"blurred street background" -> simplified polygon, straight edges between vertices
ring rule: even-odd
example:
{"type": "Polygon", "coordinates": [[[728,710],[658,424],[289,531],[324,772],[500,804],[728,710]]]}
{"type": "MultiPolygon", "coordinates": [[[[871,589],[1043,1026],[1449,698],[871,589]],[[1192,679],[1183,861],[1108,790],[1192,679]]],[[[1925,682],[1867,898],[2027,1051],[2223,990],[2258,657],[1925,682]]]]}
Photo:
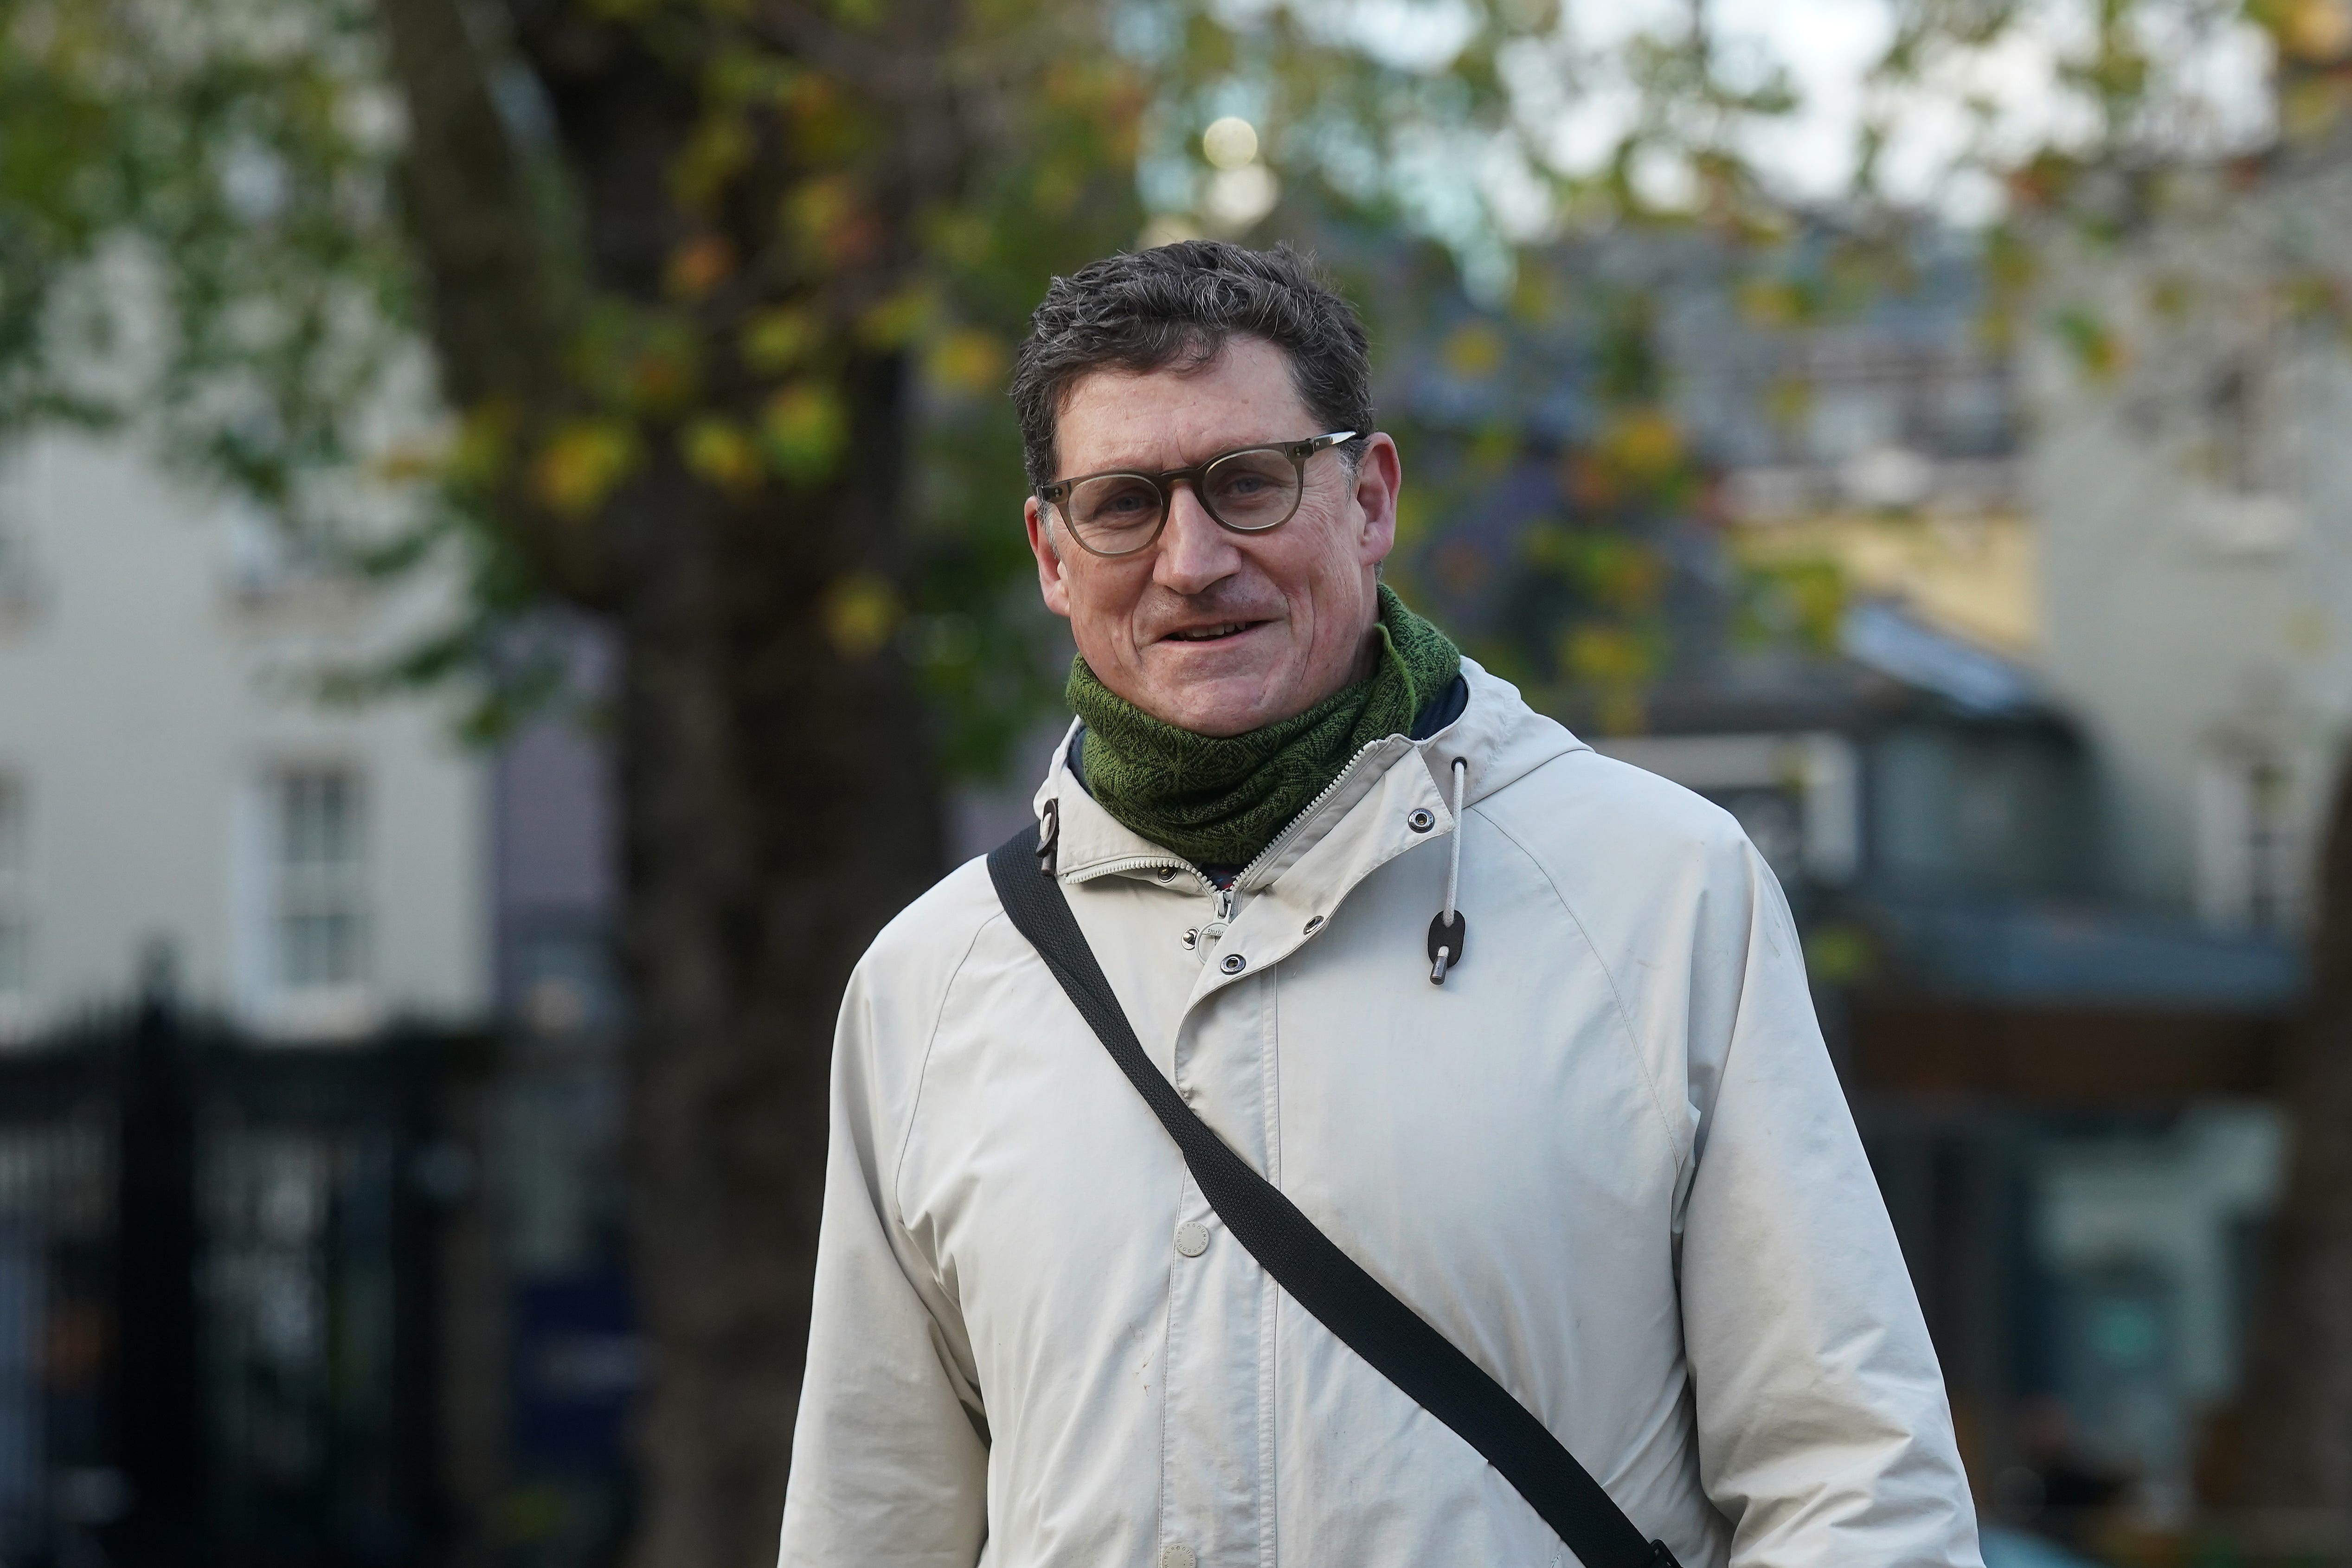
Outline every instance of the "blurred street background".
{"type": "Polygon", "coordinates": [[[929,879],[1013,830],[1061,729],[1067,639],[1036,604],[1005,372],[1045,279],[1112,249],[1204,234],[1312,249],[1366,312],[1407,497],[1391,582],[1475,656],[1603,751],[1683,783],[1738,816],[1795,905],[1822,1020],[1941,1355],[1994,1566],[2352,1563],[2352,4],[2338,0],[0,0],[0,1566],[740,1568],[770,1561],[803,1346],[832,1011],[856,952],[929,879]]]}

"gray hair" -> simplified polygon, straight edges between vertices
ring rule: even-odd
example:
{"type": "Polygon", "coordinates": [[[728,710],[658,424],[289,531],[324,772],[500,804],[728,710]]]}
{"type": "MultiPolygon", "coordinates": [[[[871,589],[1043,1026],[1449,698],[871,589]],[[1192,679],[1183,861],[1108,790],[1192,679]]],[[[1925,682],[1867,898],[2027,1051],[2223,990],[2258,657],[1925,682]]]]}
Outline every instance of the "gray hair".
{"type": "Polygon", "coordinates": [[[1203,238],[1105,258],[1051,282],[1016,357],[1011,390],[1023,437],[1024,463],[1033,487],[1056,479],[1056,419],[1071,386],[1089,374],[1108,370],[1136,374],[1203,369],[1237,336],[1261,337],[1285,352],[1297,389],[1318,426],[1312,432],[1267,432],[1267,439],[1292,439],[1337,430],[1355,430],[1360,437],[1340,449],[1351,467],[1374,423],[1367,335],[1355,308],[1328,284],[1313,261],[1283,244],[1265,252],[1203,238]]]}

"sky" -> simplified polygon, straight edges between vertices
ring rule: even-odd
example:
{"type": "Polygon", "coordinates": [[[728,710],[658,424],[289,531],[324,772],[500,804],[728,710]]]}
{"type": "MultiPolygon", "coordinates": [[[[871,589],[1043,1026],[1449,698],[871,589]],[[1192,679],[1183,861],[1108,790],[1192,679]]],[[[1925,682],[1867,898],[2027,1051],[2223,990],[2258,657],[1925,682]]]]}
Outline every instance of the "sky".
{"type": "MultiPolygon", "coordinates": [[[[2052,142],[2079,142],[2095,126],[2087,104],[2060,87],[2060,63],[2089,42],[2093,0],[2025,0],[2021,21],[1991,47],[1941,61],[1900,93],[1871,86],[1868,74],[1893,36],[1894,0],[1702,0],[1721,58],[1750,80],[1761,81],[1774,67],[1786,70],[1801,100],[1794,115],[1754,126],[1743,143],[1754,163],[1786,194],[1802,198],[1832,197],[1849,187],[1861,127],[1874,117],[1890,132],[1880,166],[1885,188],[1898,200],[1937,207],[1958,223],[1978,223],[1999,215],[2000,182],[1967,156],[1976,149],[1998,163],[2052,142]]],[[[1637,33],[1677,34],[1687,26],[1691,0],[1566,0],[1568,26],[1581,67],[1564,69],[1559,55],[1529,48],[1512,79],[1538,107],[1554,162],[1571,172],[1591,168],[1612,149],[1635,108],[1632,89],[1608,64],[1637,33]]],[[[2200,152],[2258,142],[2268,132],[2268,43],[2214,0],[2142,0],[2139,9],[2156,55],[2179,63],[2169,78],[2182,95],[2197,100],[2193,137],[2200,152]]],[[[1465,0],[1324,0],[1333,21],[1371,52],[1401,65],[1448,59],[1468,37],[1471,24],[1465,0]]],[[[1659,195],[1672,195],[1674,170],[1654,170],[1659,195]]]]}
{"type": "MultiPolygon", "coordinates": [[[[1789,194],[1805,197],[1832,196],[1848,187],[1864,119],[1875,113],[1891,131],[1881,170],[1887,192],[1900,199],[1940,207],[1956,221],[1973,224],[1998,215],[1999,183],[1967,159],[1973,144],[1999,159],[2017,157],[2037,146],[2078,141],[2095,128],[2089,107],[2060,87],[2059,63],[2090,41],[2091,6],[2086,0],[2028,0],[2021,23],[1989,48],[1942,62],[1900,94],[1870,86],[1868,73],[1892,37],[1895,14],[1889,0],[1708,0],[1706,15],[1721,51],[1759,76],[1768,61],[1787,69],[1801,101],[1795,115],[1753,128],[1747,143],[1753,161],[1789,194]]],[[[2184,22],[2197,0],[2153,0],[2141,7],[2161,57],[2182,61],[2176,84],[2202,101],[2200,138],[2207,150],[2261,139],[2267,129],[2268,44],[2255,29],[2233,19],[2213,19],[2194,34],[2184,22]]],[[[1607,54],[1638,30],[1678,27],[1688,15],[1685,0],[1570,0],[1570,26],[1596,54],[1607,54]]],[[[1589,147],[1608,138],[1612,110],[1605,92],[1567,110],[1565,135],[1589,147]]]]}
{"type": "MultiPolygon", "coordinates": [[[[1720,76],[1749,88],[1783,77],[1798,99],[1793,113],[1746,121],[1733,140],[1739,153],[1782,199],[1823,202],[1851,192],[1864,126],[1883,132],[1876,194],[1965,228],[1999,219],[2006,203],[2002,173],[2043,146],[2084,146],[2099,129],[2092,103],[2063,82],[2064,64],[2087,54],[2099,0],[2017,0],[2017,19],[1987,46],[1944,52],[1900,85],[1872,79],[1895,32],[1896,6],[1970,0],[1559,0],[1566,17],[1558,37],[1519,38],[1496,60],[1518,108],[1519,141],[1412,123],[1393,127],[1385,176],[1370,163],[1359,173],[1402,202],[1409,224],[1454,247],[1474,297],[1498,298],[1513,275],[1512,243],[1539,242],[1556,231],[1559,213],[1538,165],[1573,176],[1602,168],[1643,106],[1623,67],[1629,42],[1641,36],[1686,37],[1694,5],[1702,8],[1720,76]]],[[[2256,147],[2271,138],[2270,42],[2240,16],[2240,0],[2127,0],[2147,53],[2159,63],[2154,101],[2167,155],[2210,156],[2256,147]]],[[[1222,21],[1246,29],[1280,7],[1316,32],[1402,68],[1442,71],[1475,35],[1478,5],[1510,5],[1529,0],[1209,0],[1222,21]]],[[[1147,152],[1139,166],[1140,193],[1154,216],[1147,244],[1191,231],[1197,218],[1241,230],[1276,205],[1279,178],[1253,161],[1203,170],[1181,142],[1147,152]]],[[[1664,148],[1636,159],[1632,173],[1642,195],[1663,208],[1685,205],[1694,191],[1687,166],[1664,148]]],[[[1264,95],[1238,75],[1210,99],[1209,111],[1259,126],[1264,95]]],[[[1167,10],[1144,3],[1123,9],[1139,53],[1171,47],[1167,10]]],[[[1343,189],[1360,153],[1325,146],[1312,155],[1343,189]]]]}

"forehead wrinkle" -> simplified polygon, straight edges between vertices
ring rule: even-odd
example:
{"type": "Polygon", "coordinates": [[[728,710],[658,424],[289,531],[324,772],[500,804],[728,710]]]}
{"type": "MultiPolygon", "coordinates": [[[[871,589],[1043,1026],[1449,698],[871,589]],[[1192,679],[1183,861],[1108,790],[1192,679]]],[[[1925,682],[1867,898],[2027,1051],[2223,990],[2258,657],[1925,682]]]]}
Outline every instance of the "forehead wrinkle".
{"type": "Polygon", "coordinates": [[[1313,419],[1297,388],[1286,356],[1276,345],[1244,339],[1200,367],[1170,367],[1152,372],[1097,371],[1074,384],[1064,406],[1059,457],[1066,475],[1136,471],[1154,474],[1195,464],[1220,453],[1261,443],[1294,440],[1321,432],[1288,426],[1313,419]],[[1115,415],[1092,399],[1087,414],[1106,429],[1087,432],[1102,457],[1081,462],[1073,457],[1067,413],[1083,387],[1130,388],[1153,383],[1171,384],[1171,398],[1119,400],[1115,415]],[[1200,384],[1215,378],[1244,353],[1270,355],[1276,375],[1249,382],[1245,396],[1211,395],[1200,384]]]}

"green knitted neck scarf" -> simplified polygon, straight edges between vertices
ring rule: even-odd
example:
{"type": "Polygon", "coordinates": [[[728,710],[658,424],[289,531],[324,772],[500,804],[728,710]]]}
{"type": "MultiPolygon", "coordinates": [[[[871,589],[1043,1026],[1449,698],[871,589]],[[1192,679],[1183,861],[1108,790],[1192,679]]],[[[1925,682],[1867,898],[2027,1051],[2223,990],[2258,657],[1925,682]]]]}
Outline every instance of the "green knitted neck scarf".
{"type": "Polygon", "coordinates": [[[1085,786],[1112,816],[1142,836],[1199,865],[1245,866],[1368,744],[1409,731],[1421,709],[1446,690],[1459,671],[1460,651],[1440,630],[1406,608],[1391,588],[1378,586],[1381,647],[1374,673],[1300,714],[1237,736],[1207,738],[1156,719],[1108,690],[1082,658],[1075,660],[1066,694],[1087,730],[1082,754],[1085,786]]]}

